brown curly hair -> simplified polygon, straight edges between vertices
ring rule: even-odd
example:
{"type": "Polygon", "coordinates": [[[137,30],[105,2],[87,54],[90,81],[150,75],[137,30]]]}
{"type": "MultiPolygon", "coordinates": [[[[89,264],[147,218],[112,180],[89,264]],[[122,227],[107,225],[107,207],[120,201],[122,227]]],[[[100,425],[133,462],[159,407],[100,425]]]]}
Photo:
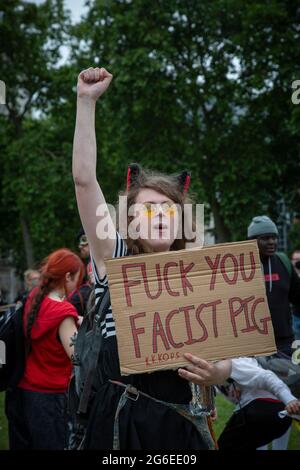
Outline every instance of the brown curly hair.
{"type": "MultiPolygon", "coordinates": [[[[185,218],[184,205],[193,203],[193,198],[189,196],[183,191],[182,182],[180,179],[180,175],[166,175],[158,172],[142,169],[139,166],[138,173],[130,184],[128,191],[123,191],[119,193],[119,196],[127,196],[127,228],[133,219],[133,217],[128,214],[128,210],[136,201],[136,199],[141,189],[151,189],[163,194],[175,203],[179,205],[181,209],[181,226],[184,227],[185,218]]],[[[126,242],[131,254],[138,254],[151,252],[151,249],[142,244],[139,239],[135,240],[130,238],[129,234],[126,234],[127,238],[126,242]]],[[[186,249],[186,243],[194,242],[196,237],[187,238],[185,232],[181,238],[176,238],[170,248],[171,251],[186,249]]],[[[192,229],[195,233],[195,223],[193,219],[191,225],[192,229]]],[[[117,219],[119,222],[120,210],[119,205],[117,205],[118,209],[118,215],[117,219]]]]}

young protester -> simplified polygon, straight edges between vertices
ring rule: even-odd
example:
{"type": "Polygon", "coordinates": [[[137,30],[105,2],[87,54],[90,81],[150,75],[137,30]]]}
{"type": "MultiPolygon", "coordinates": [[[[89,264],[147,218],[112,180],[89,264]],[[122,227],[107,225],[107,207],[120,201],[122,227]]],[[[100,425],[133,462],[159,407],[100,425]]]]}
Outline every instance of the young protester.
{"type": "Polygon", "coordinates": [[[9,446],[11,450],[26,449],[40,449],[57,450],[66,448],[68,439],[66,405],[66,394],[72,369],[71,358],[73,351],[70,339],[77,331],[77,323],[78,315],[75,308],[66,300],[66,296],[77,286],[82,282],[84,271],[83,263],[76,254],[67,249],[60,249],[50,254],[42,266],[40,285],[32,290],[26,302],[24,313],[24,329],[27,345],[27,355],[24,375],[15,389],[6,391],[6,414],[8,419],[9,435],[9,446]]]}
{"type": "MultiPolygon", "coordinates": [[[[187,192],[189,181],[189,174],[185,173],[178,177],[153,174],[143,171],[136,165],[130,166],[127,177],[127,209],[138,203],[142,208],[137,216],[127,214],[127,220],[130,224],[138,217],[140,230],[137,239],[131,236],[125,241],[117,231],[109,215],[104,196],[96,178],[96,159],[95,112],[96,102],[109,86],[113,76],[103,68],[91,68],[79,74],[77,89],[77,114],[73,153],[73,174],[80,217],[89,242],[95,278],[95,294],[97,302],[108,285],[106,270],[105,259],[133,254],[161,252],[186,248],[187,238],[177,236],[178,228],[184,217],[179,216],[178,206],[183,210],[184,203],[188,201],[187,192]],[[99,230],[99,223],[105,218],[106,232],[99,230]]],[[[188,408],[192,397],[189,384],[184,378],[194,369],[193,357],[188,357],[191,362],[188,370],[179,372],[182,376],[176,371],[161,371],[148,374],[121,376],[120,372],[116,333],[111,305],[102,324],[102,344],[100,369],[102,384],[94,399],[90,414],[86,435],[82,447],[86,449],[207,449],[215,447],[205,417],[192,415],[188,408]],[[127,391],[130,384],[133,394],[127,391]]],[[[225,361],[213,364],[201,360],[202,381],[204,385],[224,380],[228,375],[231,361],[225,361]]]]}

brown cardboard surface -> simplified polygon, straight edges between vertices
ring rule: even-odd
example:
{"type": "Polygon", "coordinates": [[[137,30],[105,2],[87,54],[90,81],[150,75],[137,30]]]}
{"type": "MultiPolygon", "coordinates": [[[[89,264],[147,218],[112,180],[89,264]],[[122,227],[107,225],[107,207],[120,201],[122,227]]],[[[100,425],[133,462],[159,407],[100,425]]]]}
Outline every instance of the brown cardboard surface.
{"type": "Polygon", "coordinates": [[[186,364],[183,353],[189,352],[209,360],[215,360],[240,356],[267,355],[276,351],[273,329],[265,291],[265,286],[261,271],[259,255],[256,241],[246,241],[170,252],[127,257],[106,261],[113,314],[115,320],[121,369],[123,375],[166,369],[177,368],[186,364]]]}

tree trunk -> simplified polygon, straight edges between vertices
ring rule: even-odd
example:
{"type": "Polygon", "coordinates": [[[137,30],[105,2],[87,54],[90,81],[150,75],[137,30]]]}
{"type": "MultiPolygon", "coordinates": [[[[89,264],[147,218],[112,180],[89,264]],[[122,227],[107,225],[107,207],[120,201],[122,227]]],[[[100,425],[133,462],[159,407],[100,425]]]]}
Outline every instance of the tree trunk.
{"type": "Polygon", "coordinates": [[[25,251],[27,266],[27,268],[33,268],[35,263],[34,258],[34,254],[32,242],[29,227],[28,222],[24,216],[20,214],[20,219],[22,230],[23,239],[25,251]]]}
{"type": "Polygon", "coordinates": [[[222,217],[220,213],[220,206],[218,202],[214,197],[212,200],[211,198],[210,204],[212,211],[214,219],[215,228],[216,240],[217,243],[223,243],[230,242],[231,240],[231,234],[229,230],[226,226],[222,217]]]}

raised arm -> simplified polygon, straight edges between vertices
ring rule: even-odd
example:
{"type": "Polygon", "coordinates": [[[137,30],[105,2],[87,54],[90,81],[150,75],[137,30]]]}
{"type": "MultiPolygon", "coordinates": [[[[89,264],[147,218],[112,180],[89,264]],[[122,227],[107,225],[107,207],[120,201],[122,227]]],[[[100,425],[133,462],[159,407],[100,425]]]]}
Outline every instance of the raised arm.
{"type": "Polygon", "coordinates": [[[76,122],[73,146],[73,176],[75,187],[78,208],[82,224],[89,241],[91,251],[100,276],[102,277],[106,272],[105,268],[104,259],[112,256],[115,243],[115,228],[112,220],[109,214],[105,199],[97,180],[96,175],[97,151],[95,129],[95,116],[96,102],[109,86],[112,80],[112,75],[103,68],[90,68],[79,73],[77,88],[77,109],[76,122]],[[97,225],[104,217],[107,222],[107,229],[109,236],[102,240],[97,234],[97,225]]]}

